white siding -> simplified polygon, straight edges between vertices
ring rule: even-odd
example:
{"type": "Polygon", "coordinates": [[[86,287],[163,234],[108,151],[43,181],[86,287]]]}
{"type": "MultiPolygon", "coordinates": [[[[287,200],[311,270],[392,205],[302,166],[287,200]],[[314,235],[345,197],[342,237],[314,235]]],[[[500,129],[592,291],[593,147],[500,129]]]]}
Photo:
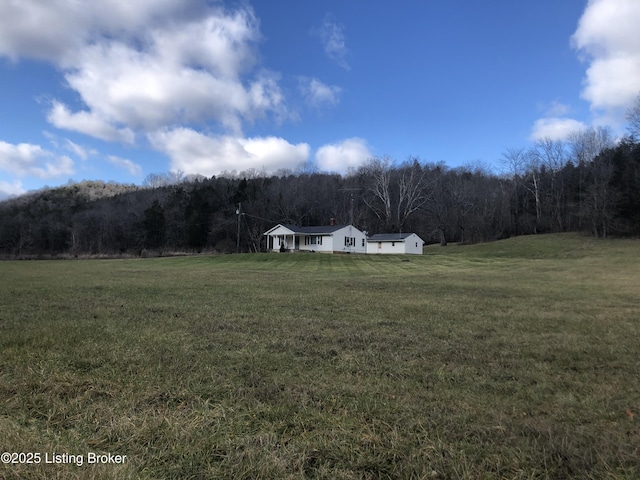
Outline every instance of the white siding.
{"type": "Polygon", "coordinates": [[[421,238],[416,235],[417,234],[413,234],[408,237],[404,240],[405,246],[405,253],[410,254],[423,254],[423,247],[424,243],[421,238]]]}
{"type": "Polygon", "coordinates": [[[333,240],[331,235],[309,235],[308,237],[321,237],[321,243],[311,244],[305,245],[305,237],[301,237],[300,242],[300,251],[328,252],[329,253],[333,251],[333,240]]]}
{"type": "Polygon", "coordinates": [[[366,254],[422,254],[424,242],[415,234],[412,234],[403,240],[387,240],[379,242],[374,240],[368,240],[366,254]]]}
{"type": "Polygon", "coordinates": [[[292,250],[295,243],[300,251],[310,251],[331,253],[333,252],[366,253],[366,237],[364,233],[352,226],[346,226],[337,230],[332,233],[318,234],[303,234],[299,233],[295,234],[295,238],[298,241],[294,243],[294,232],[282,225],[278,225],[264,234],[269,237],[268,244],[272,251],[279,251],[281,243],[284,243],[287,250],[292,250]],[[316,244],[308,243],[304,239],[316,237],[316,244]],[[353,239],[349,244],[345,244],[345,238],[353,239]],[[321,243],[317,243],[319,238],[321,238],[321,243]]]}
{"type": "Polygon", "coordinates": [[[293,232],[287,228],[279,224],[278,226],[269,231],[268,235],[270,239],[272,251],[279,251],[281,243],[285,243],[285,248],[288,249],[293,248],[293,232]]]}
{"type": "Polygon", "coordinates": [[[358,253],[362,254],[366,253],[366,236],[359,230],[355,227],[347,226],[338,230],[333,233],[333,252],[358,253]],[[353,238],[352,245],[345,245],[345,238],[353,238]],[[362,245],[364,240],[364,246],[362,245]]]}
{"type": "Polygon", "coordinates": [[[388,241],[379,242],[373,241],[369,241],[367,244],[367,254],[405,254],[404,243],[401,241],[394,241],[396,242],[388,241]]]}

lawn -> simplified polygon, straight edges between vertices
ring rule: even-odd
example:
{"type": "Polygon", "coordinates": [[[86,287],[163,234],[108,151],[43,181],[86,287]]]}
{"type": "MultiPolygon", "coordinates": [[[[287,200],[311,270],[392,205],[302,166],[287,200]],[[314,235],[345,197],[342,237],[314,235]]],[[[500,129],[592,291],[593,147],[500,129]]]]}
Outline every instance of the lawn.
{"type": "Polygon", "coordinates": [[[477,479],[640,478],[640,243],[636,240],[595,240],[574,234],[515,238],[477,246],[429,246],[420,257],[301,254],[257,254],[145,259],[0,262],[0,452],[40,453],[39,462],[26,464],[27,456],[16,456],[16,463],[0,464],[0,478],[258,478],[321,479],[392,478],[477,479]],[[112,463],[88,464],[89,452],[112,456],[112,463]]]}

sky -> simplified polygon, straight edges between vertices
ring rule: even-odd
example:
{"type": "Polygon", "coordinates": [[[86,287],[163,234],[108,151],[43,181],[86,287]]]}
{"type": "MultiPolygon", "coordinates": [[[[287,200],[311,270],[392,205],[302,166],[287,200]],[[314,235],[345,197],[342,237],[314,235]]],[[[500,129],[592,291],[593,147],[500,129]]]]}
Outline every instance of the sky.
{"type": "Polygon", "coordinates": [[[147,174],[173,171],[208,176],[244,172],[275,173],[302,167],[345,174],[374,157],[389,157],[400,163],[415,157],[425,162],[443,162],[449,166],[480,165],[498,170],[502,153],[509,148],[526,148],[539,138],[564,139],[570,132],[591,126],[610,126],[616,133],[624,132],[624,115],[640,91],[640,0],[483,0],[404,0],[394,3],[378,0],[257,0],[235,1],[189,0],[0,0],[0,198],[85,179],[142,184],[147,174]]]}

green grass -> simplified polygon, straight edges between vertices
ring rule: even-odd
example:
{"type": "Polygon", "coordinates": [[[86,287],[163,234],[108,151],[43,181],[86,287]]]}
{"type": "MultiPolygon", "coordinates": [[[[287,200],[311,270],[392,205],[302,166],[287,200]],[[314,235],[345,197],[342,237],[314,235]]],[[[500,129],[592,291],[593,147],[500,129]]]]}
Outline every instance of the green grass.
{"type": "Polygon", "coordinates": [[[124,260],[0,262],[0,451],[83,454],[94,452],[128,455],[124,465],[0,465],[0,478],[406,478],[475,479],[640,478],[640,380],[640,243],[636,241],[598,241],[571,234],[516,238],[477,246],[427,247],[422,257],[266,254],[124,260]]]}

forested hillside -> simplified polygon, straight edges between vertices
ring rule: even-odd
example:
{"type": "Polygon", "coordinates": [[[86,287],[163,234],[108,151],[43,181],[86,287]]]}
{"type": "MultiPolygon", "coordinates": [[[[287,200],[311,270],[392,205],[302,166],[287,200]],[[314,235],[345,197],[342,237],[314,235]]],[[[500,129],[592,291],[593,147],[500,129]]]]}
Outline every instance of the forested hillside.
{"type": "Polygon", "coordinates": [[[177,173],[151,175],[143,187],[99,182],[85,182],[32,193],[0,203],[0,256],[78,255],[167,254],[174,252],[235,252],[239,229],[240,251],[251,252],[264,250],[263,232],[275,224],[324,225],[334,218],[340,223],[352,223],[368,233],[414,231],[428,242],[481,242],[509,236],[548,232],[579,231],[598,236],[640,236],[640,144],[630,136],[615,144],[606,129],[590,129],[572,136],[568,141],[539,140],[532,149],[507,149],[503,156],[503,173],[499,176],[480,167],[449,168],[443,163],[424,163],[415,158],[399,165],[388,158],[376,158],[345,176],[316,172],[290,173],[268,176],[252,171],[233,176],[184,178],[177,173]]]}

